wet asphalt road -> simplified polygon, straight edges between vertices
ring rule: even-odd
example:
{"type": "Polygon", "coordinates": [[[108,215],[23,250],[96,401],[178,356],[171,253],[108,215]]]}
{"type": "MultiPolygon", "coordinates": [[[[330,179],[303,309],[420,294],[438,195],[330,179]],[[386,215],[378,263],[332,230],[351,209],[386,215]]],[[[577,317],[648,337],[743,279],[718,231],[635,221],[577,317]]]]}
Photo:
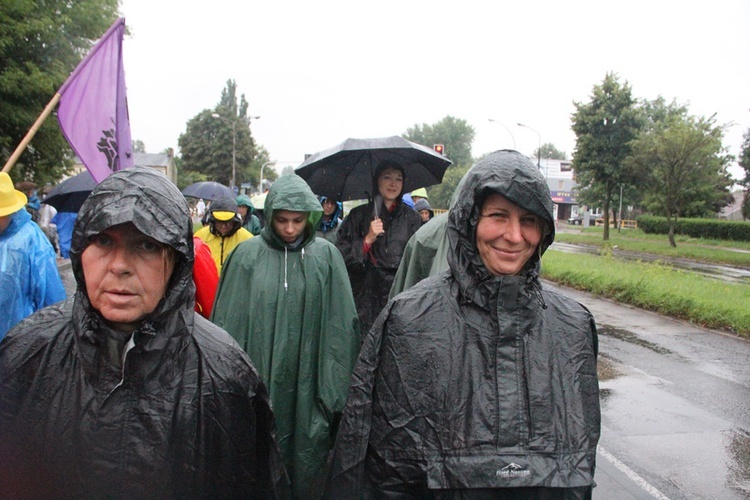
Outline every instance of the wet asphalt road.
{"type": "Polygon", "coordinates": [[[599,363],[602,415],[602,433],[597,464],[595,499],[750,499],[750,342],[725,333],[702,329],[683,322],[565,288],[560,289],[586,306],[594,313],[599,330],[600,354],[599,363]]]}
{"type": "MultiPolygon", "coordinates": [[[[557,287],[589,308],[595,316],[599,330],[600,353],[599,364],[602,413],[602,435],[598,451],[596,482],[593,498],[597,500],[662,499],[750,499],[750,342],[722,333],[703,329],[629,306],[625,306],[570,289],[557,287]]],[[[67,293],[72,296],[75,286],[69,261],[60,261],[59,267],[67,293]]]]}

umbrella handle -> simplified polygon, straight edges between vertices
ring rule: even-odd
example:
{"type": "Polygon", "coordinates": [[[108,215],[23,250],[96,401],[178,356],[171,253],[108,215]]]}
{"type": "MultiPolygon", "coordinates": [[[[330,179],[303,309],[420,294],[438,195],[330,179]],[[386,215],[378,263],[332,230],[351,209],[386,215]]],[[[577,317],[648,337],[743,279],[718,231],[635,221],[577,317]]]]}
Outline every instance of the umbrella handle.
{"type": "MultiPolygon", "coordinates": [[[[382,202],[382,197],[379,193],[374,197],[373,202],[374,207],[373,209],[375,218],[379,218],[379,208],[382,202]]],[[[385,232],[382,232],[377,235],[378,239],[384,236],[385,232]]]]}

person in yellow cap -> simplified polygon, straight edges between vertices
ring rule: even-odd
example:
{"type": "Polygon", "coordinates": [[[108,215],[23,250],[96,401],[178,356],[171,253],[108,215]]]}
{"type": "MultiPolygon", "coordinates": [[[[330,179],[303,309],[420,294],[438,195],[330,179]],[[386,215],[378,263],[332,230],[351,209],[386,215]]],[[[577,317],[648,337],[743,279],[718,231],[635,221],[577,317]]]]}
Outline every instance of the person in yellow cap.
{"type": "Polygon", "coordinates": [[[212,202],[209,209],[208,224],[197,231],[194,235],[204,241],[210,248],[220,277],[223,265],[230,252],[240,243],[254,236],[242,226],[242,221],[237,204],[234,199],[226,197],[218,199],[212,202]]]}
{"type": "Polygon", "coordinates": [[[42,308],[65,299],[66,293],[57,268],[55,251],[46,236],[32,219],[30,214],[25,208],[28,200],[25,194],[15,189],[8,173],[0,172],[0,264],[0,312],[0,341],[4,338],[7,332],[23,319],[42,308]]]}
{"type": "Polygon", "coordinates": [[[417,201],[421,199],[429,200],[427,192],[425,188],[418,188],[410,193],[411,198],[415,205],[417,201]]]}

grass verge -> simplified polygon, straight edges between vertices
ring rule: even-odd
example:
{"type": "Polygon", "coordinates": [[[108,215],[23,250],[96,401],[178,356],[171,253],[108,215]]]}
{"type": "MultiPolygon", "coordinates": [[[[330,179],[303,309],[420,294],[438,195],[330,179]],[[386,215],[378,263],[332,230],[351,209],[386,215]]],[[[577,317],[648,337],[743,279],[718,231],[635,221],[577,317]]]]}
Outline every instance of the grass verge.
{"type": "Polygon", "coordinates": [[[750,287],[743,284],[726,283],[654,263],[618,261],[609,256],[586,255],[586,266],[581,266],[581,255],[549,249],[542,258],[542,277],[560,284],[673,317],[685,320],[704,327],[729,331],[750,339],[750,287]]]}
{"type": "Polygon", "coordinates": [[[746,242],[730,242],[718,240],[707,240],[691,238],[686,236],[676,236],[677,248],[671,247],[665,235],[648,235],[639,230],[624,230],[619,233],[615,230],[610,230],[610,237],[609,241],[602,241],[602,228],[591,228],[578,232],[560,232],[556,234],[555,241],[567,243],[592,245],[604,248],[611,248],[616,245],[620,250],[652,254],[670,257],[679,257],[709,263],[730,265],[742,267],[750,267],[750,245],[746,242]]]}

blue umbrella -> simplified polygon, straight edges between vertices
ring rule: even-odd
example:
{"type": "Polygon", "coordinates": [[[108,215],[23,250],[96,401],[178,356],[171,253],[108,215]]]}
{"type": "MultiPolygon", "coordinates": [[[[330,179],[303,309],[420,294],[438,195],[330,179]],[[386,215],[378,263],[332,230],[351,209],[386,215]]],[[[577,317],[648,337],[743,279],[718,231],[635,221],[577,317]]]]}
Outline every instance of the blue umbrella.
{"type": "Polygon", "coordinates": [[[185,197],[201,198],[207,200],[213,200],[224,197],[228,197],[234,199],[236,195],[232,189],[217,182],[211,181],[201,181],[190,185],[181,191],[185,197]]]}

